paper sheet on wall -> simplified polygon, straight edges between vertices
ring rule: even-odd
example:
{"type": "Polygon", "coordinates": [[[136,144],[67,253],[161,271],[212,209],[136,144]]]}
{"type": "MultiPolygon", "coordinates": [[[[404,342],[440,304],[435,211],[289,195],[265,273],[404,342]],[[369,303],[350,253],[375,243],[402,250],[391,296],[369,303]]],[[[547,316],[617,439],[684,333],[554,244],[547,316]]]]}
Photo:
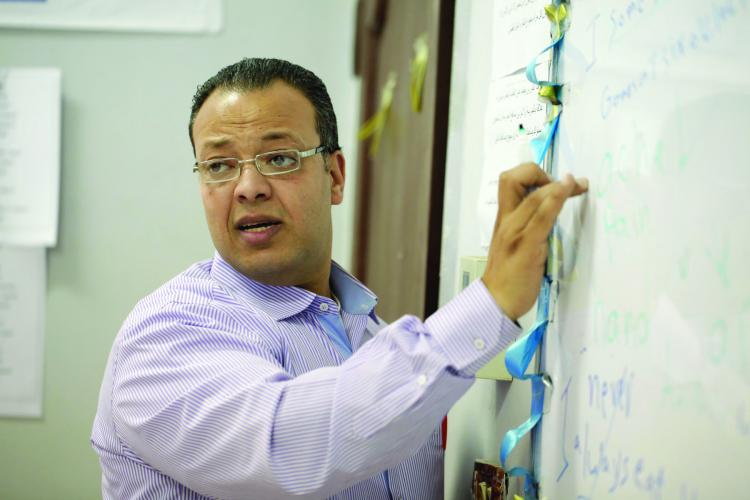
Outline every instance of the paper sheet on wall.
{"type": "Polygon", "coordinates": [[[61,88],[61,72],[56,68],[0,68],[0,245],[55,246],[57,238],[60,164],[61,88]]]}
{"type": "Polygon", "coordinates": [[[546,104],[538,99],[538,87],[527,80],[524,74],[515,74],[491,82],[488,95],[488,103],[485,119],[484,162],[477,210],[480,227],[480,244],[485,251],[489,246],[498,207],[498,179],[502,171],[507,170],[524,161],[528,161],[528,142],[542,131],[546,117],[546,104]]]}
{"type": "MultiPolygon", "coordinates": [[[[515,72],[526,67],[533,57],[545,47],[550,41],[550,23],[545,14],[544,7],[549,0],[501,0],[495,2],[493,17],[493,67],[492,72],[493,78],[499,78],[515,72]]],[[[540,57],[540,61],[548,61],[548,56],[540,57]]]]}
{"type": "Polygon", "coordinates": [[[96,0],[35,0],[13,1],[0,1],[0,26],[58,29],[83,29],[123,31],[190,32],[200,32],[216,33],[222,29],[223,17],[221,0],[192,0],[188,2],[173,0],[96,0]]]}
{"type": "Polygon", "coordinates": [[[26,248],[0,247],[0,416],[27,417],[38,417],[42,415],[43,387],[42,371],[43,367],[43,347],[46,274],[45,248],[26,248]]]}

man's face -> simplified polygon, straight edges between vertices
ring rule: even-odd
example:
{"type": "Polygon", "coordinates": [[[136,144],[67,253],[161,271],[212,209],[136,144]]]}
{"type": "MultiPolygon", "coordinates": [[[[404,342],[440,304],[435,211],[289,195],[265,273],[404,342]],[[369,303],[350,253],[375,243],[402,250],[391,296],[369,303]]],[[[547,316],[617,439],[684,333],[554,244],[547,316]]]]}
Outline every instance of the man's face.
{"type": "MultiPolygon", "coordinates": [[[[216,184],[201,183],[201,195],[212,240],[220,255],[237,270],[252,279],[269,284],[301,286],[320,294],[326,293],[330,269],[332,228],[331,223],[331,205],[342,203],[345,161],[340,151],[329,156],[327,170],[322,153],[302,160],[301,168],[294,172],[271,177],[260,175],[253,162],[245,164],[240,179],[216,184]]],[[[282,149],[308,150],[320,146],[320,139],[315,127],[315,109],[309,100],[299,91],[279,80],[264,89],[245,91],[218,89],[211,94],[198,112],[193,125],[193,135],[198,161],[230,157],[242,159],[254,158],[257,154],[282,149]]]]}

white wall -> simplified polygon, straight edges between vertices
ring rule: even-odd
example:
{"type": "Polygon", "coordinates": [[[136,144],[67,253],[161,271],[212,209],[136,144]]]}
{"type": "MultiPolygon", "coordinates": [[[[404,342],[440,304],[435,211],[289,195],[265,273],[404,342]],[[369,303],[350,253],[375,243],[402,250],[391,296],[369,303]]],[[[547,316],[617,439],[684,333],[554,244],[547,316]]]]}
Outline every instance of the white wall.
{"type": "Polygon", "coordinates": [[[327,84],[339,119],[341,143],[349,161],[348,195],[343,206],[334,208],[334,257],[347,267],[351,262],[356,125],[358,121],[359,85],[352,73],[356,0],[277,0],[273,2],[226,0],[225,29],[217,35],[181,35],[0,29],[0,66],[54,66],[63,69],[63,110],[60,233],[58,246],[48,252],[48,273],[44,416],[41,420],[0,419],[0,498],[17,500],[37,498],[100,498],[98,462],[88,443],[102,373],[110,347],[121,322],[137,300],[196,260],[212,257],[212,248],[200,204],[197,181],[191,171],[193,159],[186,128],[195,87],[224,66],[247,56],[283,57],[315,71],[327,84]]]}

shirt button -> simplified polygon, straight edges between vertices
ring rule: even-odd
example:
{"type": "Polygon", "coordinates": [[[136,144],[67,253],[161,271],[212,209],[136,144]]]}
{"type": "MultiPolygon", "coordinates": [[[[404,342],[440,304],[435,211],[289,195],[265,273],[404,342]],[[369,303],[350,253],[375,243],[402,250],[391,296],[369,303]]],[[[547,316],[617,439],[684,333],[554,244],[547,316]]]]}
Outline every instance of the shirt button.
{"type": "Polygon", "coordinates": [[[485,347],[485,343],[482,338],[478,338],[474,340],[474,345],[477,350],[483,350],[485,347]]]}
{"type": "Polygon", "coordinates": [[[417,378],[417,383],[419,386],[423,386],[426,385],[427,381],[427,376],[423,374],[417,378]]]}
{"type": "Polygon", "coordinates": [[[324,303],[321,303],[319,307],[321,311],[325,312],[328,311],[329,307],[327,303],[323,302],[324,303]]]}

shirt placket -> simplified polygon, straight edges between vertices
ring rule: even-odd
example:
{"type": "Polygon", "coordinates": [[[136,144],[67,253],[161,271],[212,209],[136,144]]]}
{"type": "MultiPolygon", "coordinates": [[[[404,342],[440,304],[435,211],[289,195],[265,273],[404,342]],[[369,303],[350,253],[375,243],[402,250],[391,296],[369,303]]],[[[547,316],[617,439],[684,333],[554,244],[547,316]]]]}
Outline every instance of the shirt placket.
{"type": "Polygon", "coordinates": [[[337,314],[327,302],[321,301],[318,306],[317,317],[321,326],[329,338],[336,347],[343,358],[346,359],[352,355],[352,349],[350,341],[343,324],[340,314],[337,314]]]}

